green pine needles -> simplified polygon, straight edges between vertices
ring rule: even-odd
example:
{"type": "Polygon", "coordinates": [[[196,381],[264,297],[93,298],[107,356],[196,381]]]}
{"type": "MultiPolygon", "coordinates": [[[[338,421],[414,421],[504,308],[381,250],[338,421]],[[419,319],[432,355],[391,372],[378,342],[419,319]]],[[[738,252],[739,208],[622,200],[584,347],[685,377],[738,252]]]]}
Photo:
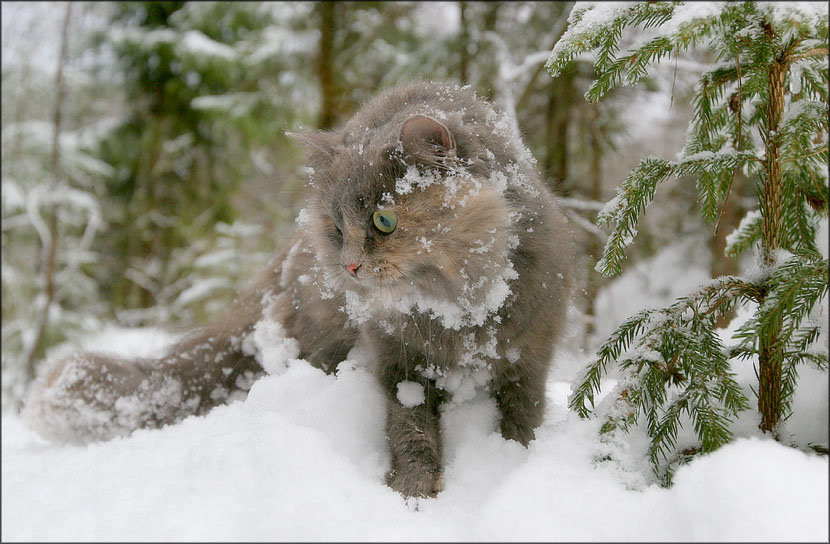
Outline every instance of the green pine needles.
{"type": "Polygon", "coordinates": [[[726,255],[734,258],[751,249],[758,251],[762,267],[749,278],[725,276],[715,279],[667,308],[643,311],[629,318],[606,340],[571,397],[569,406],[583,417],[588,417],[608,366],[615,363],[624,376],[600,434],[626,429],[643,418],[651,441],[648,454],[656,475],[668,485],[674,467],[696,453],[711,451],[732,440],[731,423],[751,405],[730,367],[730,359],[750,359],[756,362],[758,381],[755,393],[763,431],[775,435],[780,423],[789,416],[800,364],[807,362],[827,370],[827,350],[818,344],[819,328],[810,315],[828,291],[828,262],[820,254],[815,241],[819,221],[828,214],[828,17],[825,3],[717,3],[643,2],[625,3],[576,4],[570,16],[568,30],[552,52],[546,67],[555,78],[579,55],[593,53],[597,76],[585,98],[597,102],[619,84],[633,85],[646,76],[650,65],[696,46],[706,47],[716,55],[717,63],[702,75],[694,91],[693,114],[684,148],[676,161],[647,157],[625,178],[616,195],[597,216],[597,223],[613,227],[596,270],[607,276],[620,274],[626,250],[637,233],[638,219],[652,200],[658,184],[671,178],[689,177],[695,179],[701,217],[716,224],[738,168],[756,182],[758,208],[748,213],[727,240],[726,255]],[[737,345],[726,348],[716,332],[716,319],[738,305],[757,304],[753,316],[733,335],[737,345]],[[699,445],[677,452],[677,437],[684,420],[691,420],[699,445]],[[624,29],[640,28],[647,39],[619,54],[624,29]]]}

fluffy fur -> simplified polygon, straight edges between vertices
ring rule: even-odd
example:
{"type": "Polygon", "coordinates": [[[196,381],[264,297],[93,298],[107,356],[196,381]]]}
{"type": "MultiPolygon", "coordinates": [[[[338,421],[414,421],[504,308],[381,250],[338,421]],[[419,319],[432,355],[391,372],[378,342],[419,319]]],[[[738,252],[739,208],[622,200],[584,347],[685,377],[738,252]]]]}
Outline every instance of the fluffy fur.
{"type": "Polygon", "coordinates": [[[307,205],[298,218],[298,232],[218,324],[194,332],[157,360],[119,360],[99,354],[79,354],[50,363],[33,387],[24,411],[32,426],[47,437],[75,441],[101,440],[128,433],[137,427],[157,427],[209,409],[245,392],[262,372],[262,354],[250,340],[258,321],[277,321],[299,344],[301,358],[330,373],[358,341],[370,355],[373,371],[387,398],[386,432],[391,456],[387,485],[407,496],[433,496],[441,490],[442,456],[439,406],[449,398],[462,398],[477,386],[488,386],[500,407],[502,436],[527,445],[543,417],[548,366],[565,321],[571,286],[569,231],[550,193],[539,179],[531,156],[503,117],[468,90],[444,84],[416,82],[382,92],[336,132],[296,134],[307,147],[309,170],[307,205]],[[424,402],[414,405],[397,395],[400,382],[415,382],[424,388],[424,402]],[[397,225],[391,233],[383,233],[372,221],[377,210],[396,213],[397,225]]]}

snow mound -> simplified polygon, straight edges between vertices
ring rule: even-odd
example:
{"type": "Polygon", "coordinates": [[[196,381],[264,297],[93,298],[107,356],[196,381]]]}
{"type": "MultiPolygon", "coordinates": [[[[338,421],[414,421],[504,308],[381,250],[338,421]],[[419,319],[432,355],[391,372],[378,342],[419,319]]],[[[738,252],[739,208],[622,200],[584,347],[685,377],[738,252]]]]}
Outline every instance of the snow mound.
{"type": "Polygon", "coordinates": [[[445,489],[436,499],[408,502],[383,484],[389,461],[384,435],[384,397],[357,349],[329,376],[300,359],[289,359],[282,374],[266,376],[253,385],[248,398],[159,430],[138,430],[130,436],[81,447],[48,444],[29,431],[15,415],[2,418],[2,540],[164,541],[481,540],[828,540],[828,461],[764,439],[741,439],[678,470],[672,490],[651,486],[632,491],[617,465],[597,462],[597,420],[582,421],[566,409],[568,383],[550,381],[546,420],[527,449],[499,435],[496,403],[481,391],[469,401],[446,405],[441,418],[445,440],[445,489]]]}

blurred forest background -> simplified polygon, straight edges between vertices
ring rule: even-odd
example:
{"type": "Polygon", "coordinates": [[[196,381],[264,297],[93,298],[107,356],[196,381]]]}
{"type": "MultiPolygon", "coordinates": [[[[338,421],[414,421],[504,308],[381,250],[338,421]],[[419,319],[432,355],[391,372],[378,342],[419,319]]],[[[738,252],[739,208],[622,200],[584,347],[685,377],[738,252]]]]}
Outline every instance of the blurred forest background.
{"type": "MultiPolygon", "coordinates": [[[[55,348],[113,324],[126,327],[155,326],[181,331],[220,316],[236,292],[288,237],[302,203],[303,159],[301,149],[284,135],[285,131],[332,128],[349,117],[376,91],[413,78],[446,80],[466,85],[513,115],[547,182],[562,199],[580,247],[580,286],[576,301],[574,347],[593,350],[604,338],[592,328],[597,296],[607,281],[593,270],[607,235],[593,224],[595,214],[639,159],[651,154],[671,158],[682,148],[690,113],[689,90],[707,62],[705,50],[663,63],[643,86],[620,89],[600,104],[590,104],[582,97],[594,77],[591,59],[576,59],[566,74],[554,81],[542,67],[565,28],[573,2],[2,2],[2,363],[3,409],[16,407],[39,363],[55,348]]],[[[717,235],[696,213],[694,184],[674,183],[658,194],[629,253],[632,261],[653,255],[655,248],[681,240],[697,240],[703,251],[690,251],[688,259],[708,262],[713,276],[737,272],[735,262],[722,258],[724,239],[743,214],[748,181],[737,179],[717,235]]]]}

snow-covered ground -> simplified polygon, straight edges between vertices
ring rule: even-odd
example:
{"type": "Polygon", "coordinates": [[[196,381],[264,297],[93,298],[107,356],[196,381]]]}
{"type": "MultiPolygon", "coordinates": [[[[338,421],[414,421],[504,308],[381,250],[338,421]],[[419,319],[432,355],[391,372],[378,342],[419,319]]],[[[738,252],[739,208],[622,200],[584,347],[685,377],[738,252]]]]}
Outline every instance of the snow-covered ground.
{"type": "MultiPolygon", "coordinates": [[[[446,406],[443,415],[446,466],[443,492],[434,500],[406,501],[382,483],[389,462],[384,439],[382,397],[359,352],[354,351],[331,377],[299,360],[288,361],[284,374],[267,376],[254,385],[247,399],[157,431],[139,430],[129,437],[83,447],[50,444],[36,437],[15,415],[2,417],[2,540],[7,541],[68,540],[198,541],[405,541],[465,540],[556,541],[828,541],[828,459],[761,438],[750,413],[737,427],[739,438],[729,445],[679,468],[670,490],[648,483],[649,467],[637,454],[639,437],[634,434],[628,463],[598,463],[603,452],[596,436],[600,420],[581,420],[566,408],[570,386],[591,355],[572,348],[558,353],[550,379],[546,420],[528,449],[499,436],[495,403],[482,393],[466,403],[446,406]]],[[[678,247],[628,271],[604,293],[603,303],[626,315],[642,306],[671,302],[688,276],[687,292],[700,280],[694,270],[675,276],[671,291],[658,284],[637,285],[648,266],[678,265],[686,254],[692,267],[697,266],[688,248],[678,247]]],[[[827,444],[827,375],[805,367],[796,403],[796,413],[786,428],[800,440],[827,444]]],[[[157,352],[170,337],[157,330],[110,331],[90,340],[88,346],[135,354],[157,352]]],[[[753,380],[751,365],[737,370],[743,384],[753,380]]],[[[606,319],[625,318],[606,310],[606,319]]]]}

